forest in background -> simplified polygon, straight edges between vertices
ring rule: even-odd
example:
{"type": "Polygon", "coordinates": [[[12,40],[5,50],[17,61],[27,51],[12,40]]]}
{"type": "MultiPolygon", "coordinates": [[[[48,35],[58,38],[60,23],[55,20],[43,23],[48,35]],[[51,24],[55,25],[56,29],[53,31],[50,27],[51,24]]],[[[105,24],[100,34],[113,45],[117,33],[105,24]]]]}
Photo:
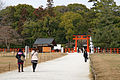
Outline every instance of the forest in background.
{"type": "MultiPolygon", "coordinates": [[[[37,9],[34,8],[30,5],[24,4],[20,4],[16,6],[9,6],[4,9],[0,10],[0,47],[8,47],[6,48],[15,47],[23,47],[26,45],[32,47],[32,46],[34,42],[37,38],[54,38],[57,44],[60,43],[58,44],[74,43],[73,36],[73,34],[82,34],[91,35],[93,40],[93,43],[95,47],[108,48],[120,48],[120,6],[116,5],[117,4],[113,1],[115,0],[99,0],[101,1],[93,0],[89,0],[89,2],[93,2],[93,7],[89,9],[85,6],[86,5],[74,3],[76,4],[70,4],[66,6],[59,6],[53,7],[54,3],[53,4],[53,0],[47,0],[48,3],[46,8],[43,8],[43,6],[41,6],[37,9]]],[[[69,45],[68,47],[74,47],[70,45],[69,45]]]]}

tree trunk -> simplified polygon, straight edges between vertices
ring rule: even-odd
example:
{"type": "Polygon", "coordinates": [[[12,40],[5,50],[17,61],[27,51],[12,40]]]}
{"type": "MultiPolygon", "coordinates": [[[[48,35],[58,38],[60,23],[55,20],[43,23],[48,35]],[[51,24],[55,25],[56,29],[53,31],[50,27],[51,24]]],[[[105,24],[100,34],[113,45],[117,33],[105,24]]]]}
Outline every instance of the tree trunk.
{"type": "Polygon", "coordinates": [[[68,40],[68,48],[70,48],[70,37],[68,40]]]}
{"type": "Polygon", "coordinates": [[[6,38],[5,37],[5,42],[7,49],[8,52],[10,49],[10,43],[8,43],[8,39],[6,38]]]}
{"type": "Polygon", "coordinates": [[[10,51],[10,46],[8,44],[7,49],[7,51],[10,51]]]}

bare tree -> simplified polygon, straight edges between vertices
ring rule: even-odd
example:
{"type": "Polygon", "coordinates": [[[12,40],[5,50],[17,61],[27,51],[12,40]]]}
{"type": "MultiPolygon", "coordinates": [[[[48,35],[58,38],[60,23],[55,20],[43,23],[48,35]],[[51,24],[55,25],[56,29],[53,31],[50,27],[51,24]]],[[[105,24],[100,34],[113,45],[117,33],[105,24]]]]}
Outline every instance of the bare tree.
{"type": "Polygon", "coordinates": [[[3,8],[4,4],[1,0],[0,1],[0,10],[3,8]]]}
{"type": "Polygon", "coordinates": [[[7,48],[8,49],[9,49],[11,44],[13,44],[17,45],[22,44],[23,40],[17,32],[13,29],[12,28],[11,26],[0,26],[0,43],[1,45],[5,45],[7,48]]]}

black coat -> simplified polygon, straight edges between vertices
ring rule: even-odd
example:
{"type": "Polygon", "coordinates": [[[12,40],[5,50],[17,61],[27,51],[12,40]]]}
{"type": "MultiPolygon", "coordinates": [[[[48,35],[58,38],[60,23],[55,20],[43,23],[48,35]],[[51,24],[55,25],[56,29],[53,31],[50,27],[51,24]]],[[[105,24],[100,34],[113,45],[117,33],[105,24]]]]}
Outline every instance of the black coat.
{"type": "Polygon", "coordinates": [[[88,56],[87,51],[84,51],[84,55],[83,53],[84,58],[88,58],[88,56]]]}
{"type": "Polygon", "coordinates": [[[23,56],[25,59],[25,56],[23,52],[18,52],[16,55],[17,60],[18,58],[18,63],[23,63],[25,61],[21,60],[21,56],[23,56]]]}

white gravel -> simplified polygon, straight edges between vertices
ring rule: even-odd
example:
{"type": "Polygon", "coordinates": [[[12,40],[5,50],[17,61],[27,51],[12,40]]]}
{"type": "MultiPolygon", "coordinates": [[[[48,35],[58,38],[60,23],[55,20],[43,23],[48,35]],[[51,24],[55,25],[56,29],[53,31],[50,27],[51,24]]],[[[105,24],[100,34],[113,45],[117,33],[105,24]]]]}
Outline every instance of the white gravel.
{"type": "Polygon", "coordinates": [[[4,73],[0,74],[0,80],[90,80],[89,75],[90,74],[89,69],[89,59],[88,62],[85,63],[84,61],[83,54],[73,53],[69,53],[68,55],[61,58],[60,58],[53,60],[41,63],[37,65],[36,72],[32,72],[32,68],[31,66],[24,68],[24,72],[22,72],[18,73],[17,70],[4,73]]]}

